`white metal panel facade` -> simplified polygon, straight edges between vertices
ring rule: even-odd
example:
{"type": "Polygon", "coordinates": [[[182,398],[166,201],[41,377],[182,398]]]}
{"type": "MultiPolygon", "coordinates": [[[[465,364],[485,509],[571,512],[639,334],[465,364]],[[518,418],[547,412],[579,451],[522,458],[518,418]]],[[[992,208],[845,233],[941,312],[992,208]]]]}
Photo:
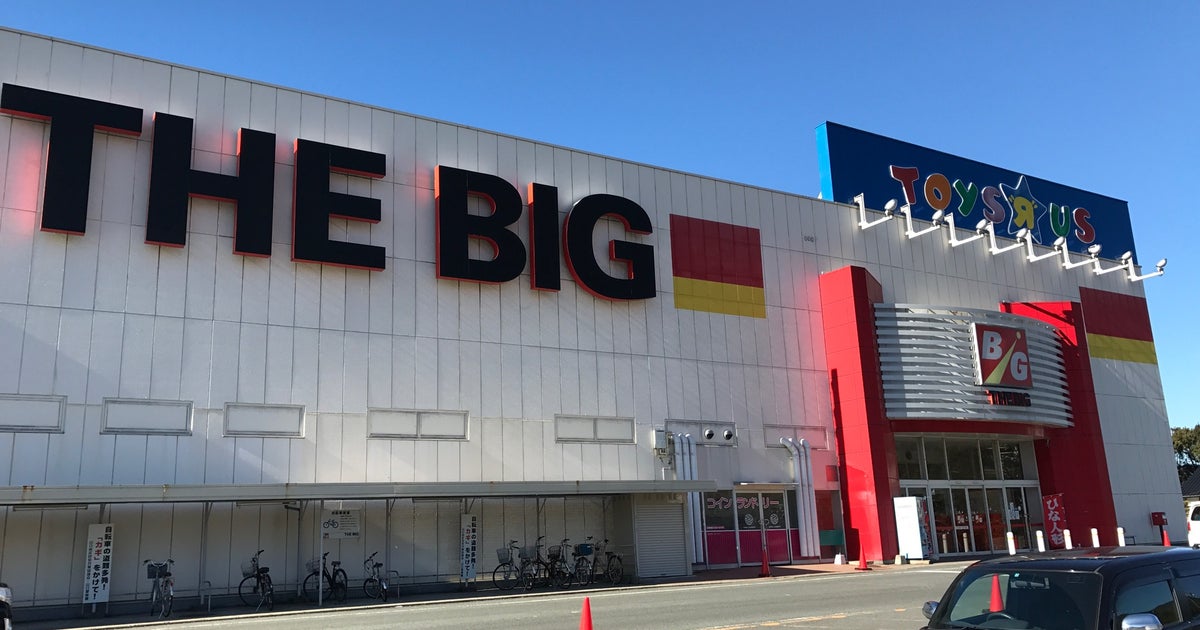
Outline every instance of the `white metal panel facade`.
{"type": "MultiPolygon", "coordinates": [[[[374,482],[653,480],[664,474],[646,434],[669,419],[736,424],[737,449],[701,449],[699,467],[713,480],[790,481],[788,452],[765,442],[766,426],[824,427],[833,435],[818,275],[848,265],[864,266],[882,283],[885,301],[994,309],[998,301],[1074,300],[1079,284],[1141,295],[1141,285],[1053,269],[1032,276],[1025,262],[934,239],[905,239],[901,222],[863,232],[853,207],[659,168],[0,28],[0,82],[143,109],[141,136],[95,133],[85,234],[69,235],[40,231],[49,124],[0,113],[0,309],[0,396],[66,398],[61,428],[0,432],[0,486],[374,482]],[[437,279],[433,171],[440,165],[494,174],[522,191],[531,182],[558,187],[560,225],[572,203],[592,193],[620,194],[645,208],[655,229],[648,236],[629,235],[616,220],[600,221],[592,245],[605,252],[609,240],[624,239],[654,246],[657,297],[624,302],[595,299],[560,265],[561,291],[531,291],[528,270],[518,280],[496,285],[437,279]],[[275,133],[273,256],[261,258],[233,254],[235,210],[231,203],[192,198],[184,248],[146,244],[146,222],[155,111],[194,119],[192,169],[236,174],[239,128],[275,133]],[[331,190],[381,200],[380,223],[330,219],[330,238],[387,248],[386,270],[373,271],[290,261],[295,141],[300,138],[385,154],[387,175],[375,180],[333,173],[331,190]],[[671,213],[760,229],[766,318],[741,317],[675,308],[669,223],[671,213]],[[175,401],[192,406],[191,431],[171,434],[104,433],[104,399],[175,401]],[[466,411],[467,438],[426,440],[369,437],[368,410],[466,411]],[[228,404],[303,407],[303,431],[295,437],[228,434],[228,404]],[[556,415],[634,418],[635,443],[556,442],[556,415]]],[[[63,603],[78,596],[74,547],[99,515],[95,506],[86,511],[0,511],[0,568],[22,603],[63,603]],[[36,575],[8,567],[48,567],[36,575]]],[[[147,587],[133,569],[143,557],[175,557],[181,590],[200,561],[196,545],[199,505],[110,507],[121,537],[112,597],[128,599],[147,587]]],[[[273,564],[290,576],[308,557],[296,557],[296,522],[280,507],[240,507],[214,504],[205,561],[215,588],[237,584],[239,562],[267,543],[273,564]]],[[[457,512],[422,503],[393,514],[392,541],[382,540],[382,505],[367,504],[367,540],[342,559],[349,565],[372,545],[406,544],[409,554],[390,559],[405,576],[456,572],[457,512]]],[[[526,540],[539,530],[552,539],[551,516],[519,498],[469,508],[502,516],[504,536],[526,540]]],[[[1162,433],[1166,412],[1144,415],[1109,413],[1101,415],[1132,435],[1162,433]]],[[[561,536],[586,536],[610,526],[589,511],[583,523],[565,522],[561,536]]],[[[1109,449],[1113,473],[1136,470],[1147,453],[1109,449]]],[[[814,468],[837,464],[836,449],[814,452],[814,468]]],[[[817,473],[817,489],[834,490],[838,484],[817,473]]],[[[528,221],[518,221],[514,230],[528,244],[528,221]]],[[[485,518],[481,525],[485,542],[496,525],[485,518]]],[[[1161,394],[1144,399],[1160,412],[1161,394]]]]}

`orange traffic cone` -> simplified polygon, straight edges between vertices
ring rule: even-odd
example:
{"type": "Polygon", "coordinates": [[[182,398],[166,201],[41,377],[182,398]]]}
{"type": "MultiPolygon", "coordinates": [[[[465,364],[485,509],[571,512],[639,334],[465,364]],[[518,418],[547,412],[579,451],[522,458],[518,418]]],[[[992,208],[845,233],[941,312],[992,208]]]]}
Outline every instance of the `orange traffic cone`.
{"type": "Polygon", "coordinates": [[[860,549],[860,556],[858,565],[854,569],[862,571],[870,570],[864,553],[860,549]]]}
{"type": "Polygon", "coordinates": [[[989,609],[989,612],[999,612],[1004,610],[1004,604],[1001,592],[999,578],[999,574],[994,574],[992,580],[989,609]]]}
{"type": "Polygon", "coordinates": [[[581,613],[581,617],[580,621],[579,630],[593,630],[590,606],[590,598],[585,597],[581,613]]]}
{"type": "Polygon", "coordinates": [[[1163,546],[1171,546],[1171,542],[1169,536],[1165,527],[1161,528],[1162,534],[1162,540],[1163,546]]]}
{"type": "Polygon", "coordinates": [[[768,558],[765,552],[762,555],[762,562],[760,570],[759,577],[772,577],[768,558]]]}

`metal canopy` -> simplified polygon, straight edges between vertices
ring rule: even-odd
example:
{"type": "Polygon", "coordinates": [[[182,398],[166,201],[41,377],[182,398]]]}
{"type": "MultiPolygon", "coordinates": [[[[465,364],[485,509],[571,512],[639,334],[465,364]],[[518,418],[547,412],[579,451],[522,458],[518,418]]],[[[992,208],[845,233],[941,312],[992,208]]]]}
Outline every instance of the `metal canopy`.
{"type": "Polygon", "coordinates": [[[716,482],[709,480],[601,480],[595,481],[487,482],[258,484],[55,486],[0,487],[0,506],[40,506],[88,504],[219,502],[245,501],[266,502],[331,499],[356,500],[407,498],[520,497],[549,497],[553,496],[699,492],[717,490],[716,482]]]}

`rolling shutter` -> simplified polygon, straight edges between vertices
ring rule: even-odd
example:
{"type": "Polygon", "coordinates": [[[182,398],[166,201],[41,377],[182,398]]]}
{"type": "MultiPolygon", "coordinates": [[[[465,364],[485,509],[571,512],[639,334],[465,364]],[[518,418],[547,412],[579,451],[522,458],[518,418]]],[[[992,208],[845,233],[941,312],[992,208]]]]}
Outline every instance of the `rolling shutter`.
{"type": "Polygon", "coordinates": [[[689,575],[691,571],[687,561],[684,513],[684,503],[678,501],[675,495],[641,495],[635,504],[635,533],[637,544],[637,574],[639,578],[650,578],[689,575]]]}

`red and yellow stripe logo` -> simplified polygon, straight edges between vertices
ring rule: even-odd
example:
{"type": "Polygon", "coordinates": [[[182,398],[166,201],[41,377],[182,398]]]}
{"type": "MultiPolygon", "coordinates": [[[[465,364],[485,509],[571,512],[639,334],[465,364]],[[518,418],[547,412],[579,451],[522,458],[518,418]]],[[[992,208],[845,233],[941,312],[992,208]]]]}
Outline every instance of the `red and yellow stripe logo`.
{"type": "Polygon", "coordinates": [[[1157,360],[1147,305],[1145,298],[1081,287],[1080,300],[1083,312],[1090,356],[1094,358],[1119,360],[1151,364],[1157,364],[1157,360]]]}
{"type": "Polygon", "coordinates": [[[766,310],[760,233],[758,229],[671,214],[670,219],[670,234],[675,308],[762,318],[766,318],[766,310]]]}

